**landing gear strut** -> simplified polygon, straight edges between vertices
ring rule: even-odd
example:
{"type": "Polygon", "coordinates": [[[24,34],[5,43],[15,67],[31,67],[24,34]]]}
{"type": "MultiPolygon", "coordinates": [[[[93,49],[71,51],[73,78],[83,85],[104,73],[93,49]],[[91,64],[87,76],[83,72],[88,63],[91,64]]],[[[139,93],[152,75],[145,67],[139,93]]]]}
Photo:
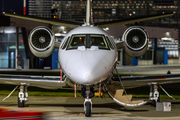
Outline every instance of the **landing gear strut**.
{"type": "Polygon", "coordinates": [[[19,86],[18,99],[18,107],[25,107],[25,102],[29,101],[28,100],[28,94],[27,87],[29,86],[25,85],[21,85],[19,86]]]}
{"type": "Polygon", "coordinates": [[[156,107],[156,103],[159,102],[160,102],[160,95],[158,91],[158,87],[157,83],[149,83],[150,89],[150,96],[149,94],[150,98],[148,99],[152,101],[152,106],[156,107]]]}
{"type": "Polygon", "coordinates": [[[91,115],[92,106],[92,102],[90,98],[94,97],[94,86],[83,86],[81,87],[82,97],[84,97],[85,98],[84,105],[85,116],[88,117],[92,116],[91,115]]]}

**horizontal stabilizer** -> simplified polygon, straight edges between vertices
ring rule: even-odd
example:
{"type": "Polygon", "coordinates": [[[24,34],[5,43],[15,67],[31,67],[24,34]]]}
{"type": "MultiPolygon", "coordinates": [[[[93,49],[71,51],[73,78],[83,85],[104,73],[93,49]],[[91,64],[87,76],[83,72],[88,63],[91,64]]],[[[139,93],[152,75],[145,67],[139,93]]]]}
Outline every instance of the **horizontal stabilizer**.
{"type": "Polygon", "coordinates": [[[50,24],[54,25],[65,26],[71,28],[75,28],[81,25],[82,25],[82,23],[71,21],[59,20],[53,19],[43,18],[31,16],[25,15],[20,15],[8,13],[4,13],[5,16],[8,16],[22,19],[34,21],[39,22],[50,24]]]}
{"type": "Polygon", "coordinates": [[[134,18],[130,18],[121,20],[110,21],[104,22],[94,23],[94,25],[96,25],[101,28],[111,27],[120,25],[133,23],[143,21],[154,19],[165,17],[171,16],[175,14],[172,13],[167,13],[163,14],[152,15],[146,16],[142,16],[134,18]]]}

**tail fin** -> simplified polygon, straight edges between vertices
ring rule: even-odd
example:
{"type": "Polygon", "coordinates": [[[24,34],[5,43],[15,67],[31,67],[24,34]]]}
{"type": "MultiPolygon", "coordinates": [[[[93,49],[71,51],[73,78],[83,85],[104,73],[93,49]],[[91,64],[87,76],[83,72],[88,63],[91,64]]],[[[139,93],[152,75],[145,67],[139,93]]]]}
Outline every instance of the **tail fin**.
{"type": "Polygon", "coordinates": [[[86,23],[87,25],[91,25],[93,23],[92,10],[92,0],[87,0],[86,13],[86,23]]]}

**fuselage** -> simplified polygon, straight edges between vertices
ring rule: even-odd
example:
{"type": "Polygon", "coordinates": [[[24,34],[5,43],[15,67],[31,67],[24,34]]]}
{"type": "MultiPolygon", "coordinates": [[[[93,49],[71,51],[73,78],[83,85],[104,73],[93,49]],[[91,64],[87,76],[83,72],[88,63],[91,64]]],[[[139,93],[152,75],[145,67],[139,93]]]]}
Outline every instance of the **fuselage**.
{"type": "Polygon", "coordinates": [[[81,84],[88,85],[95,84],[107,78],[111,73],[116,62],[117,58],[117,51],[116,46],[112,37],[105,31],[100,28],[93,26],[81,26],[79,27],[74,29],[69,32],[63,40],[62,44],[60,45],[59,52],[58,56],[59,62],[63,70],[63,71],[66,75],[68,77],[75,82],[81,84]]]}

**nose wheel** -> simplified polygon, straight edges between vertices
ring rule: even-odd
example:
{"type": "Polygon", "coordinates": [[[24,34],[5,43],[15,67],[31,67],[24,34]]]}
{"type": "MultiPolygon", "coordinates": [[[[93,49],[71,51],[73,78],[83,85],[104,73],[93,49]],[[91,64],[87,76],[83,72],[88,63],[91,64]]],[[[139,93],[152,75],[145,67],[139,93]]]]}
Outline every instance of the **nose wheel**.
{"type": "Polygon", "coordinates": [[[82,86],[81,91],[82,89],[81,93],[82,91],[82,96],[85,98],[84,105],[85,116],[88,117],[92,116],[91,115],[92,107],[92,102],[90,98],[94,97],[94,86],[82,86]]]}
{"type": "Polygon", "coordinates": [[[84,107],[85,115],[86,117],[90,117],[91,115],[92,103],[90,98],[89,100],[85,100],[84,107]]]}

